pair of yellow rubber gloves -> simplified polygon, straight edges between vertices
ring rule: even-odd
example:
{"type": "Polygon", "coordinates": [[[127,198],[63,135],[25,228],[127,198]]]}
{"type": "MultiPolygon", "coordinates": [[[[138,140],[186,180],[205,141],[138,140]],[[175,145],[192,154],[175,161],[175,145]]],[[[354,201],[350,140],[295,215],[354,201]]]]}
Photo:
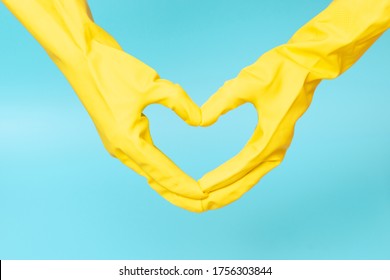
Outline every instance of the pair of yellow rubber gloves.
{"type": "Polygon", "coordinates": [[[173,204],[193,212],[201,212],[222,207],[236,200],[251,188],[268,172],[281,162],[292,140],[295,123],[310,105],[314,91],[321,80],[335,78],[348,69],[390,26],[390,0],[335,0],[322,12],[306,24],[285,44],[277,47],[264,54],[253,64],[241,70],[237,77],[226,82],[200,109],[179,85],[160,78],[155,70],[123,51],[116,40],[94,22],[86,0],[1,0],[39,42],[66,77],[90,115],[105,146],[110,154],[147,179],[151,187],[173,204]],[[216,122],[220,116],[247,102],[252,103],[258,112],[258,124],[252,136],[242,151],[225,163],[196,181],[181,170],[154,145],[149,131],[148,120],[142,112],[150,104],[158,103],[171,109],[189,125],[198,126],[209,126],[216,122]]]}

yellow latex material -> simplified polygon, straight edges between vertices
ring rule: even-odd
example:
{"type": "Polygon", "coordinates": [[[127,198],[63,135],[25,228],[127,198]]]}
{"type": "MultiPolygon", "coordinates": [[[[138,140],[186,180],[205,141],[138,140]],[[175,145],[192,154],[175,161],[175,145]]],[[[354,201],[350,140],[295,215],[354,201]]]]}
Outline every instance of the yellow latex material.
{"type": "Polygon", "coordinates": [[[75,91],[91,117],[107,150],[129,167],[147,178],[150,185],[162,195],[168,197],[172,201],[178,196],[185,201],[190,198],[194,199],[188,204],[178,204],[192,210],[201,209],[201,199],[207,197],[201,190],[197,182],[181,170],[159,150],[153,145],[149,130],[147,118],[142,114],[143,109],[150,104],[159,103],[175,111],[183,120],[192,125],[199,125],[201,121],[201,115],[200,108],[191,100],[180,86],[159,78],[158,74],[151,68],[140,61],[124,52],[116,41],[106,32],[94,23],[87,2],[83,0],[3,0],[3,2],[44,48],[65,76],[75,91]]]}
{"type": "Polygon", "coordinates": [[[149,184],[171,203],[191,211],[200,212],[225,206],[240,197],[259,181],[261,177],[281,162],[292,139],[295,123],[309,106],[315,89],[321,80],[335,78],[350,67],[390,25],[390,0],[337,0],[298,31],[289,42],[268,52],[252,65],[243,69],[235,79],[229,81],[202,106],[201,110],[190,99],[180,86],[159,78],[154,70],[123,51],[115,40],[93,22],[87,3],[83,0],[2,0],[6,5],[42,45],[69,81],[93,120],[107,150],[125,164],[148,179],[149,184]],[[197,182],[183,172],[154,146],[149,132],[147,118],[141,113],[148,104],[159,103],[172,109],[184,120],[191,125],[211,125],[223,114],[247,102],[252,103],[258,112],[259,121],[253,135],[241,152],[230,160],[204,176],[197,182]]]}
{"type": "Polygon", "coordinates": [[[269,171],[281,162],[292,140],[295,123],[310,105],[314,91],[322,79],[332,79],[337,77],[345,71],[362,56],[367,49],[390,27],[390,0],[335,0],[327,8],[297,31],[287,44],[279,46],[264,54],[253,64],[243,69],[236,78],[225,83],[202,107],[202,125],[211,125],[223,114],[247,102],[252,103],[258,114],[258,124],[253,135],[241,152],[225,163],[201,178],[199,182],[205,192],[212,192],[223,188],[227,197],[210,204],[204,204],[205,209],[212,209],[220,207],[238,198],[253,186],[269,171]]]}

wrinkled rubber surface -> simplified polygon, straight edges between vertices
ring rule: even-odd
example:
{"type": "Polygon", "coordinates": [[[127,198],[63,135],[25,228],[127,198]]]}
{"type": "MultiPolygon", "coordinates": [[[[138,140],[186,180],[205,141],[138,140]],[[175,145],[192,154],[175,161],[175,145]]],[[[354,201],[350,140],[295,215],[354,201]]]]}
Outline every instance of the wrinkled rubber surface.
{"type": "Polygon", "coordinates": [[[319,83],[324,79],[332,79],[338,77],[358,60],[364,53],[390,26],[390,0],[338,0],[331,3],[327,8],[297,31],[286,44],[279,46],[264,54],[253,64],[243,69],[236,78],[225,83],[202,107],[202,125],[211,125],[223,114],[247,102],[252,103],[257,111],[259,120],[254,134],[240,153],[199,180],[202,189],[207,192],[225,189],[226,195],[224,199],[204,206],[207,210],[220,207],[238,198],[253,186],[270,170],[281,162],[292,140],[295,123],[309,107],[315,90],[319,83]]]}
{"type": "Polygon", "coordinates": [[[125,52],[110,35],[94,23],[87,2],[83,0],[1,0],[39,42],[66,77],[90,115],[107,150],[129,167],[146,178],[151,187],[172,203],[190,211],[201,212],[222,207],[236,200],[251,188],[268,172],[277,166],[283,159],[292,139],[295,123],[310,105],[315,90],[321,80],[336,78],[356,62],[381,34],[390,27],[390,0],[336,0],[317,16],[302,27],[286,44],[279,46],[264,54],[253,64],[243,69],[236,78],[227,82],[200,108],[194,103],[180,86],[159,78],[158,74],[151,68],[125,52]],[[148,104],[158,103],[168,107],[189,124],[207,126],[212,124],[222,115],[249,101],[257,110],[259,120],[253,135],[241,152],[214,170],[206,174],[197,182],[181,170],[154,145],[151,138],[147,118],[141,113],[148,104]]]}

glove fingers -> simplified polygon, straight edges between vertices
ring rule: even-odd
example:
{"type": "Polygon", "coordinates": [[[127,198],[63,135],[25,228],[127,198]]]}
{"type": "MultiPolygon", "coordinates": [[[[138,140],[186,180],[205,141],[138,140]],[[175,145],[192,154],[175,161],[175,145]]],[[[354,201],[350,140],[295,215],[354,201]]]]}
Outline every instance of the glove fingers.
{"type": "Polygon", "coordinates": [[[173,192],[161,185],[157,182],[151,178],[147,176],[139,166],[132,160],[124,155],[122,156],[126,157],[122,161],[123,163],[135,171],[139,174],[143,176],[148,180],[148,184],[158,193],[168,201],[177,206],[192,212],[203,212],[204,210],[202,204],[202,200],[189,198],[185,196],[179,195],[173,192]]]}
{"type": "Polygon", "coordinates": [[[242,178],[223,188],[218,189],[209,193],[209,197],[203,200],[202,202],[203,211],[214,210],[225,206],[233,202],[238,199],[253,187],[257,184],[260,179],[271,170],[277,166],[281,162],[271,161],[266,161],[259,165],[247,174],[242,178]]]}
{"type": "MultiPolygon", "coordinates": [[[[242,71],[236,78],[227,82],[201,107],[202,113],[202,126],[207,126],[216,122],[220,116],[248,102],[254,103],[254,99],[261,89],[259,81],[252,76],[248,71],[242,71]]],[[[214,191],[229,185],[240,179],[254,167],[254,162],[258,152],[254,147],[255,143],[262,136],[262,129],[259,123],[251,138],[241,152],[234,157],[215,169],[205,175],[198,181],[203,191],[208,192],[214,191]]]]}
{"type": "Polygon", "coordinates": [[[181,196],[169,191],[165,188],[155,181],[150,179],[151,180],[148,180],[149,185],[165,199],[174,205],[182,208],[192,212],[197,212],[197,213],[205,211],[204,207],[203,206],[203,200],[190,198],[181,196]]]}
{"type": "Polygon", "coordinates": [[[202,118],[201,126],[209,126],[215,123],[221,115],[225,114],[230,111],[247,102],[244,98],[239,97],[240,93],[240,82],[236,79],[228,81],[214,94],[201,106],[202,118]]]}
{"type": "MultiPolygon", "coordinates": [[[[134,125],[132,126],[131,133],[123,133],[120,138],[118,147],[122,154],[133,161],[142,169],[144,176],[155,181],[169,191],[178,195],[194,199],[200,199],[208,196],[202,192],[198,183],[192,178],[185,173],[178,167],[164,154],[156,147],[152,143],[149,131],[148,119],[144,116],[140,116],[140,118],[135,121],[131,121],[134,125]]],[[[120,158],[122,162],[126,162],[124,158],[120,158]]]]}
{"type": "Polygon", "coordinates": [[[255,186],[264,175],[277,166],[280,162],[274,162],[265,162],[256,167],[242,178],[224,187],[208,193],[208,197],[201,199],[194,199],[178,195],[167,190],[155,181],[151,179],[148,180],[149,185],[157,192],[168,201],[177,206],[192,212],[202,212],[210,210],[214,210],[225,206],[237,200],[254,186],[255,186]]]}
{"type": "Polygon", "coordinates": [[[200,125],[201,121],[201,111],[198,105],[191,99],[180,85],[173,83],[167,80],[160,79],[155,82],[155,85],[151,94],[150,103],[157,103],[162,105],[172,110],[184,121],[190,125],[195,126],[200,125]]]}
{"type": "Polygon", "coordinates": [[[259,142],[261,138],[262,132],[261,127],[258,125],[256,129],[251,138],[241,151],[235,156],[213,170],[206,174],[199,180],[199,184],[200,184],[203,191],[208,192],[214,191],[225,187],[241,179],[261,162],[261,158],[260,160],[259,157],[262,151],[259,148],[259,142]]]}
{"type": "MultiPolygon", "coordinates": [[[[214,170],[203,176],[199,181],[201,187],[204,192],[210,192],[228,186],[245,177],[256,168],[268,162],[272,162],[276,165],[281,162],[287,149],[291,142],[293,135],[294,126],[296,121],[306,109],[310,103],[305,93],[294,95],[289,91],[300,93],[299,89],[292,87],[290,83],[284,82],[288,85],[272,84],[266,87],[261,87],[261,81],[253,78],[253,83],[247,87],[248,91],[243,91],[244,93],[250,91],[254,93],[253,103],[258,113],[258,124],[251,138],[241,151],[235,156],[214,170]],[[276,92],[280,94],[271,94],[276,92]]],[[[257,175],[259,179],[265,174],[259,174],[257,175]]],[[[245,74],[250,72],[243,72],[245,74]]]]}

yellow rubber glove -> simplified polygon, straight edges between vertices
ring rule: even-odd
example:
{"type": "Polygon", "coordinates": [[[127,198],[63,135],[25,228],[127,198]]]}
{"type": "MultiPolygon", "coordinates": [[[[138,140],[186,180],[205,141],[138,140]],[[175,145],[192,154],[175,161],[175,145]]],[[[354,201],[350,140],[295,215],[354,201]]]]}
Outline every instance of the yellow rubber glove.
{"type": "Polygon", "coordinates": [[[237,78],[229,82],[203,106],[203,125],[210,125],[222,114],[246,102],[253,103],[259,113],[259,123],[254,134],[243,151],[230,161],[203,177],[199,182],[206,195],[200,192],[195,182],[182,172],[153,146],[149,132],[146,118],[142,115],[142,109],[150,103],[157,102],[173,109],[190,124],[198,124],[200,119],[198,110],[181,89],[164,80],[160,80],[153,70],[122,51],[114,39],[92,22],[86,2],[81,0],[57,1],[3,1],[44,47],[69,80],[93,119],[107,149],[126,164],[148,179],[151,186],[172,203],[188,210],[198,212],[221,207],[237,199],[248,190],[267,172],[280,163],[291,140],[295,122],[309,106],[313,92],[321,79],[335,77],[347,69],[375,40],[388,27],[389,1],[378,1],[378,5],[369,8],[368,1],[337,1],[299,31],[288,44],[276,48],[263,56],[253,65],[244,69],[237,78]],[[178,93],[173,98],[169,94],[176,89],[178,93]]]}
{"type": "Polygon", "coordinates": [[[203,126],[212,125],[223,114],[247,102],[252,103],[258,114],[258,124],[253,135],[241,152],[225,163],[201,178],[199,182],[203,190],[210,193],[203,206],[207,210],[221,207],[237,199],[251,188],[269,171],[281,162],[292,140],[295,123],[310,105],[315,89],[322,79],[331,79],[340,75],[356,62],[384,31],[390,27],[390,0],[337,0],[299,30],[287,44],[279,46],[263,55],[257,62],[243,69],[235,79],[229,81],[212,96],[202,107],[203,126]],[[225,197],[212,200],[212,194],[219,190],[224,190],[225,197]]]}
{"type": "Polygon", "coordinates": [[[162,195],[168,197],[171,202],[171,197],[178,197],[183,198],[183,204],[175,199],[177,205],[195,211],[201,211],[201,199],[206,197],[195,180],[186,174],[153,145],[149,131],[148,120],[142,113],[143,109],[150,104],[157,103],[172,109],[179,116],[190,125],[199,125],[201,121],[201,115],[200,108],[191,100],[180,86],[159,78],[158,74],[151,68],[123,51],[117,42],[106,32],[94,23],[87,2],[83,0],[2,0],[6,6],[30,32],[44,48],[69,81],[91,117],[107,150],[125,164],[148,179],[149,184],[162,195]],[[188,198],[192,198],[190,205],[186,205],[188,198]]]}

